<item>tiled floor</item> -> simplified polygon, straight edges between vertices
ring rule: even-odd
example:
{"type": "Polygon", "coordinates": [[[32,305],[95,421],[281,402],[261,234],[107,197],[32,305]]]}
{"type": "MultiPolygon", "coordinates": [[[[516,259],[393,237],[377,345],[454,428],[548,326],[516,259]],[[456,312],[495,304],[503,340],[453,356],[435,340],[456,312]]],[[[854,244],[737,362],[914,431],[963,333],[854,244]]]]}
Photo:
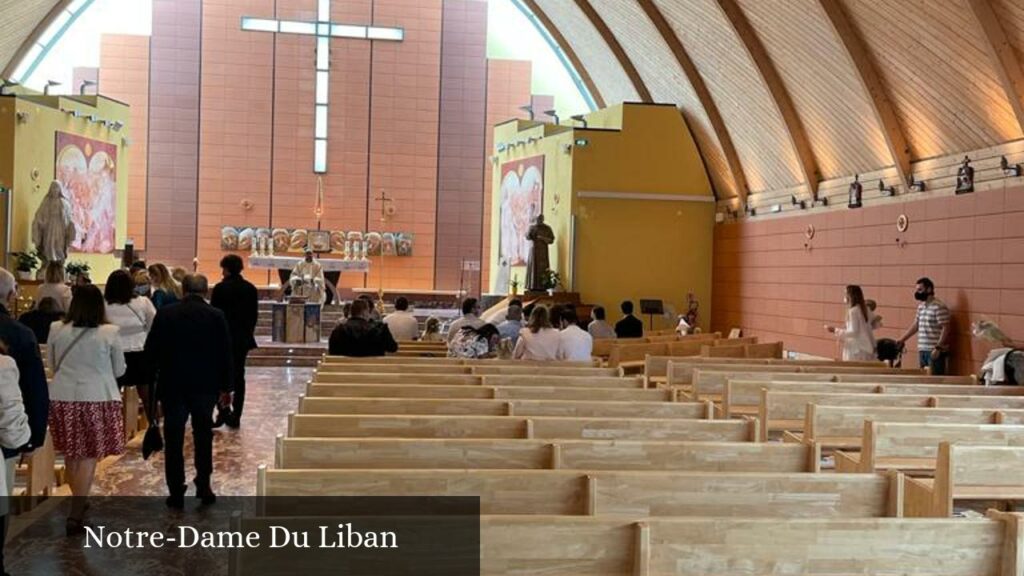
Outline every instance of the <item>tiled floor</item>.
{"type": "MultiPolygon", "coordinates": [[[[259,464],[273,464],[275,436],[285,432],[287,413],[296,409],[298,400],[312,374],[312,369],[250,367],[247,371],[247,397],[241,428],[236,431],[223,426],[214,431],[214,490],[218,495],[243,496],[255,494],[256,468],[259,464]]],[[[166,494],[163,472],[162,452],[146,460],[142,459],[139,439],[128,445],[126,454],[117,462],[105,468],[96,480],[93,490],[93,495],[153,496],[166,494]]],[[[186,474],[190,482],[193,474],[191,460],[192,454],[190,433],[186,432],[186,474]]]]}

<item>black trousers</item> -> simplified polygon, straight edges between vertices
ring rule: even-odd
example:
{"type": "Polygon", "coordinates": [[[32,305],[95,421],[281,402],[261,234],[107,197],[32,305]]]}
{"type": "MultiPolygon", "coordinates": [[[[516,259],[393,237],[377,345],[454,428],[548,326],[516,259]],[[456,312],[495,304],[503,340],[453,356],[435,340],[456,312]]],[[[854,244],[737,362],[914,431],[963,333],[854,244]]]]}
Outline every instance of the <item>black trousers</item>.
{"type": "Polygon", "coordinates": [[[165,468],[165,477],[168,488],[172,494],[180,493],[185,483],[185,476],[183,446],[186,422],[191,418],[191,422],[194,445],[194,463],[196,471],[195,484],[200,487],[209,487],[213,469],[212,458],[212,413],[217,401],[217,395],[201,395],[197,394],[161,399],[164,412],[165,468]]]}
{"type": "Polygon", "coordinates": [[[233,350],[234,374],[232,407],[233,414],[236,420],[240,420],[243,411],[246,387],[245,373],[246,360],[250,350],[233,350]]]}

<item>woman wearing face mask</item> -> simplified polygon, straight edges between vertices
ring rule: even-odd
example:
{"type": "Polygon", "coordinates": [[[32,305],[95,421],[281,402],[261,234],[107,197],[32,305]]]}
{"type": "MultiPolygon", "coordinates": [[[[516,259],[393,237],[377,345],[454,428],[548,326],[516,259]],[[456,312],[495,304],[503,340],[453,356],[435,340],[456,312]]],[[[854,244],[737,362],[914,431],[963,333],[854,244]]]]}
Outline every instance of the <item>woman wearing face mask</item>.
{"type": "Polygon", "coordinates": [[[143,269],[144,270],[136,270],[132,277],[135,288],[134,289],[135,294],[142,297],[151,298],[151,284],[150,277],[147,271],[143,269]]]}
{"type": "Polygon", "coordinates": [[[872,326],[872,315],[867,307],[861,287],[856,285],[847,285],[844,300],[847,306],[845,327],[826,326],[826,330],[837,335],[842,344],[842,361],[869,361],[875,359],[875,348],[876,344],[872,326]]]}

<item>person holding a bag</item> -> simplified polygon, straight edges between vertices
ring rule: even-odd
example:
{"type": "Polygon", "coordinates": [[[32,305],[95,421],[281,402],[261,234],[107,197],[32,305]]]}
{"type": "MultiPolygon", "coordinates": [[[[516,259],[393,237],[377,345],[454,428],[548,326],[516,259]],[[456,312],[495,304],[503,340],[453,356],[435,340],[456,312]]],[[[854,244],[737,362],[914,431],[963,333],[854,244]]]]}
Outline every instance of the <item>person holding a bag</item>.
{"type": "Polygon", "coordinates": [[[66,525],[67,536],[77,536],[85,533],[86,498],[91,490],[97,461],[107,456],[123,454],[125,443],[122,407],[117,378],[125,374],[126,366],[118,327],[107,322],[103,295],[97,287],[89,285],[78,288],[65,319],[51,325],[49,343],[49,357],[54,375],[50,388],[50,405],[49,422],[56,450],[64,455],[73,499],[66,525]]]}
{"type": "Polygon", "coordinates": [[[119,327],[119,338],[124,353],[126,372],[116,381],[121,388],[134,386],[146,409],[147,422],[153,423],[154,415],[149,413],[150,403],[150,391],[149,372],[145,360],[144,347],[147,336],[157,311],[150,299],[136,295],[132,278],[125,270],[116,270],[109,275],[104,292],[108,322],[119,327]]]}

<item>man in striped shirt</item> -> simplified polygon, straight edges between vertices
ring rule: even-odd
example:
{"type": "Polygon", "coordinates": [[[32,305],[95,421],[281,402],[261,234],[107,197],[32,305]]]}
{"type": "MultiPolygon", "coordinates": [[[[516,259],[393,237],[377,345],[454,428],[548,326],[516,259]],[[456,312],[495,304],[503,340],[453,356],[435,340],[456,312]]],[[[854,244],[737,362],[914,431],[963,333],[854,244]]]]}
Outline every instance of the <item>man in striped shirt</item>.
{"type": "Polygon", "coordinates": [[[949,351],[949,341],[951,337],[949,310],[945,303],[935,297],[935,287],[931,279],[924,277],[917,281],[915,298],[919,303],[914,324],[908,329],[899,341],[901,347],[913,336],[917,333],[919,361],[922,368],[929,367],[932,375],[943,375],[947,374],[949,351]]]}

